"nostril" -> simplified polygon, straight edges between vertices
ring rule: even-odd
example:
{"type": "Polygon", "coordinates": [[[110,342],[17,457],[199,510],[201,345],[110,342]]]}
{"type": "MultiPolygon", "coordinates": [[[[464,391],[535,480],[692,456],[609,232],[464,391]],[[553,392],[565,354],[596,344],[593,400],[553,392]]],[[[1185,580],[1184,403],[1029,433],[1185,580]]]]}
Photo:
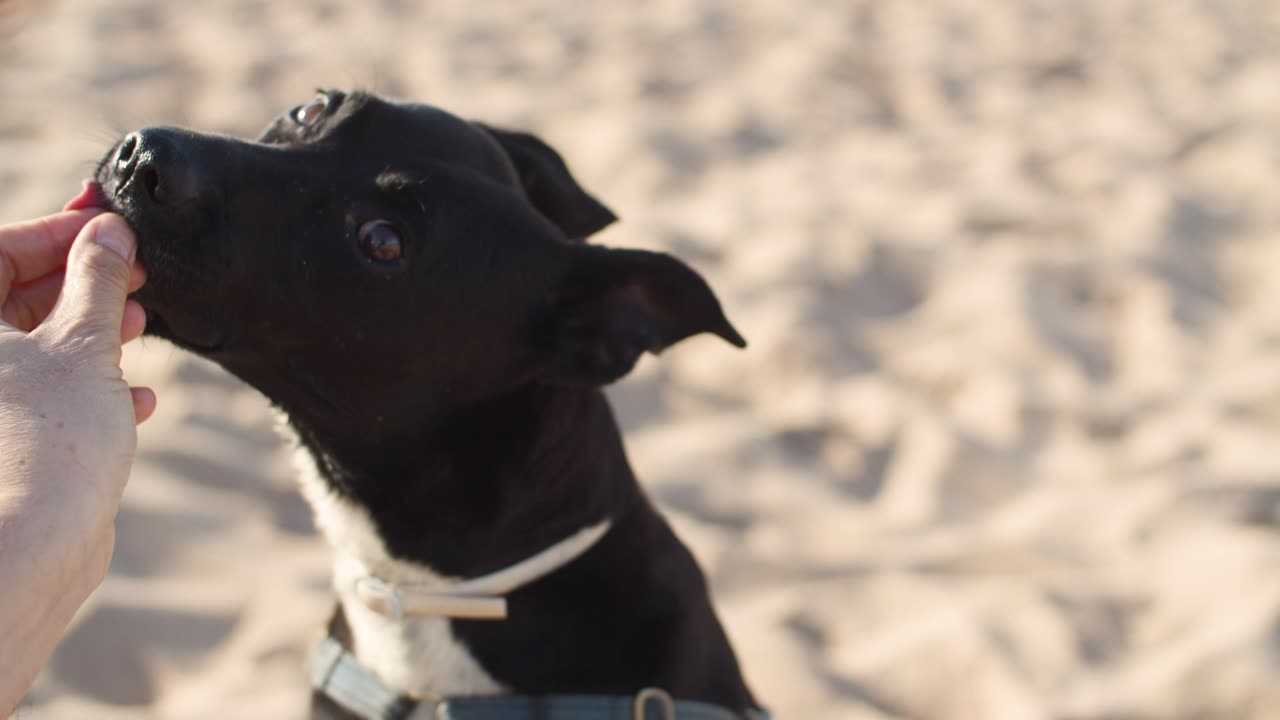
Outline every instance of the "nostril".
{"type": "Polygon", "coordinates": [[[130,134],[122,139],[116,152],[114,172],[110,173],[116,195],[151,206],[177,208],[195,199],[201,192],[201,177],[189,159],[189,150],[183,137],[167,128],[148,128],[130,134]]]}
{"type": "Polygon", "coordinates": [[[136,134],[130,134],[122,143],[119,149],[117,157],[117,164],[122,166],[128,164],[132,159],[137,148],[138,142],[136,134]]]}
{"type": "Polygon", "coordinates": [[[163,199],[159,197],[160,178],[156,170],[151,165],[146,165],[142,169],[141,181],[146,192],[153,200],[160,201],[163,199]]]}

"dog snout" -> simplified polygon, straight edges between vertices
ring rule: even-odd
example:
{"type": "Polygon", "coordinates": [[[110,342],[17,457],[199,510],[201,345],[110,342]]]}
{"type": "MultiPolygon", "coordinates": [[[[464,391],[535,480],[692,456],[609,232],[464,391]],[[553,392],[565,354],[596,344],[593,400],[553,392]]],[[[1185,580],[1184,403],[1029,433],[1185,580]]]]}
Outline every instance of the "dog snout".
{"type": "Polygon", "coordinates": [[[200,196],[204,190],[202,174],[191,153],[184,149],[184,139],[179,131],[166,128],[148,128],[130,134],[121,141],[110,164],[116,195],[127,195],[140,203],[177,208],[200,196]]]}

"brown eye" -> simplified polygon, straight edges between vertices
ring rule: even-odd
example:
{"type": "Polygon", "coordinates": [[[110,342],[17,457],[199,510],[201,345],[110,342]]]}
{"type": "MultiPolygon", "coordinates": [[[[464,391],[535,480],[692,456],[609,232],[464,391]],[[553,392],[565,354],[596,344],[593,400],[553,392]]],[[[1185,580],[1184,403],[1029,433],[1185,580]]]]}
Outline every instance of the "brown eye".
{"type": "Polygon", "coordinates": [[[393,262],[402,258],[402,242],[398,232],[390,222],[383,220],[375,220],[362,224],[358,231],[358,238],[361,250],[370,259],[380,262],[393,262]]]}
{"type": "Polygon", "coordinates": [[[326,95],[320,95],[309,103],[299,107],[293,111],[292,116],[295,122],[304,126],[310,125],[322,116],[327,108],[329,100],[326,95]]]}

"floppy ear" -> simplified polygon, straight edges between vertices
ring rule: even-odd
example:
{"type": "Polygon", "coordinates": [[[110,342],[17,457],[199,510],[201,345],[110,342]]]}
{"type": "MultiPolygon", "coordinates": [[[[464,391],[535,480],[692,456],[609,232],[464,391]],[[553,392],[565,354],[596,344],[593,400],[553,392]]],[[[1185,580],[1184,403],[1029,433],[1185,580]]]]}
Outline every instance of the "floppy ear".
{"type": "Polygon", "coordinates": [[[747,344],[726,318],[712,290],[698,273],[674,257],[661,253],[580,245],[568,249],[576,256],[549,303],[540,343],[551,359],[552,377],[563,382],[607,384],[627,375],[645,350],[656,354],[675,343],[698,333],[711,332],[740,348],[747,344]]]}
{"type": "Polygon", "coordinates": [[[584,190],[573,177],[559,154],[540,139],[528,133],[501,130],[478,123],[476,125],[490,134],[504,149],[516,169],[527,197],[537,210],[561,229],[568,239],[582,240],[616,221],[617,217],[610,210],[584,190]]]}

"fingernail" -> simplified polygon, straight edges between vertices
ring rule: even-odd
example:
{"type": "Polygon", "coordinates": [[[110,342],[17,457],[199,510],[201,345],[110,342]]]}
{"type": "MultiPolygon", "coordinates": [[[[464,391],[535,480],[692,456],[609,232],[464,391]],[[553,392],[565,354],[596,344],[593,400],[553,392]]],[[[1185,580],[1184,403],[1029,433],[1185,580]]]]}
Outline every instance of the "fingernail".
{"type": "Polygon", "coordinates": [[[128,262],[132,263],[135,246],[132,232],[123,219],[116,216],[106,215],[98,224],[94,241],[116,253],[128,262]]]}

